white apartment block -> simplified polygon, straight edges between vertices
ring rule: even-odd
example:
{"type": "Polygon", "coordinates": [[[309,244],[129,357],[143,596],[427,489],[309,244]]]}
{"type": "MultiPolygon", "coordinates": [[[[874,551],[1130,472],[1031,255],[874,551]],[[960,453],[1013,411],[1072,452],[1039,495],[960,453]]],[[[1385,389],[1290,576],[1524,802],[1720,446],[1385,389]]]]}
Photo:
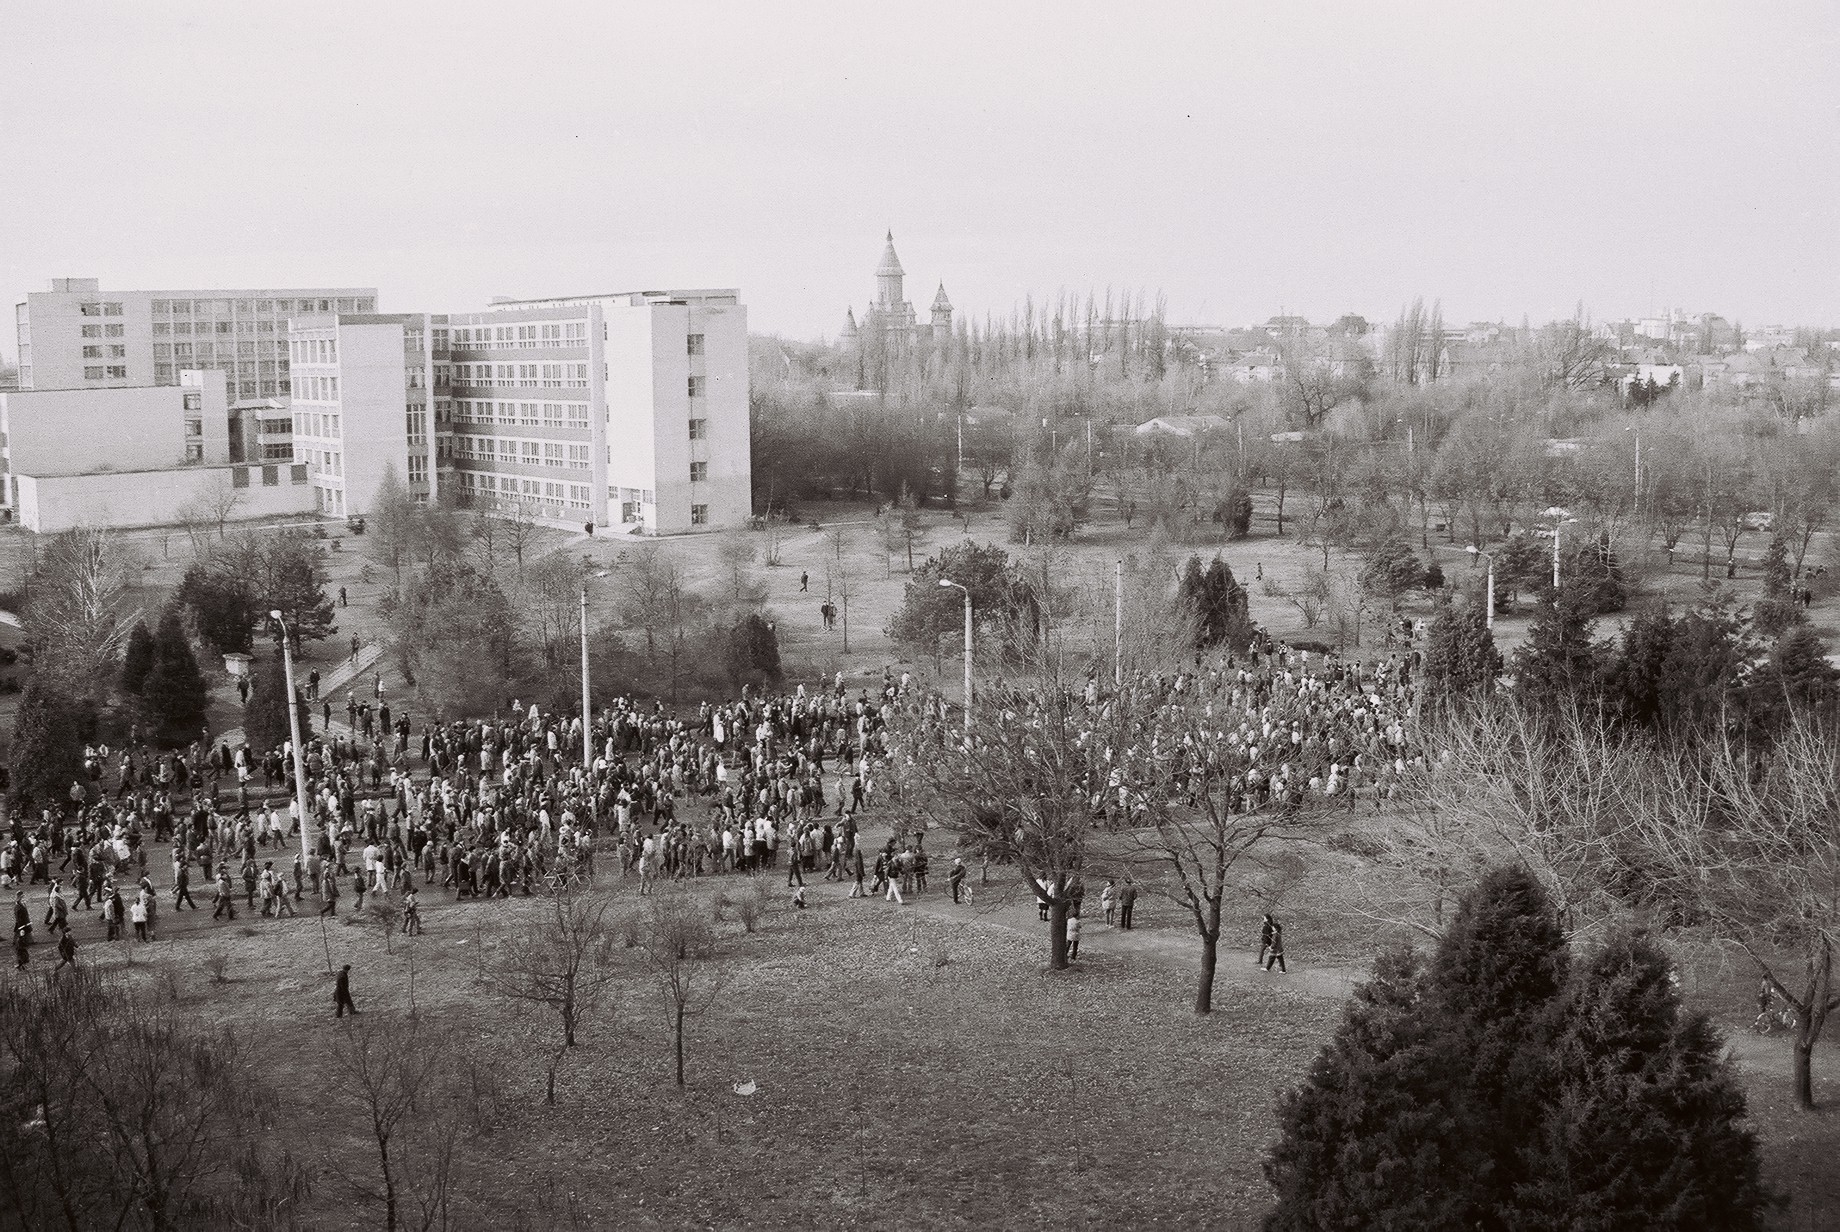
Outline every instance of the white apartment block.
{"type": "Polygon", "coordinates": [[[516,509],[537,522],[575,529],[605,526],[605,501],[596,497],[606,486],[604,322],[598,305],[582,304],[449,315],[452,405],[438,453],[440,502],[506,514],[516,509]]]}
{"type": "Polygon", "coordinates": [[[293,459],[307,468],[316,511],[333,517],[367,513],[378,487],[391,468],[416,502],[429,503],[433,497],[434,415],[445,412],[447,375],[445,318],[423,314],[335,314],[324,316],[297,316],[291,321],[288,342],[293,384],[291,408],[293,459]]]}
{"type": "Polygon", "coordinates": [[[15,309],[21,389],[78,389],[176,385],[181,369],[224,371],[230,402],[287,397],[290,381],[286,348],[289,317],[306,314],[375,312],[376,288],[345,288],[101,291],[97,278],[54,279],[50,292],[29,294],[15,309]]]}
{"type": "MultiPolygon", "coordinates": [[[[734,289],[608,293],[495,303],[488,313],[468,318],[475,332],[490,320],[496,346],[513,320],[533,312],[564,312],[586,327],[588,350],[570,363],[586,361],[588,412],[593,450],[591,509],[591,520],[614,531],[672,534],[741,525],[751,514],[751,445],[748,392],[746,311],[734,289]]],[[[480,375],[477,367],[456,377],[456,415],[463,413],[460,403],[513,391],[476,384],[480,375]]],[[[504,366],[494,362],[491,380],[503,381],[504,366]]]]}

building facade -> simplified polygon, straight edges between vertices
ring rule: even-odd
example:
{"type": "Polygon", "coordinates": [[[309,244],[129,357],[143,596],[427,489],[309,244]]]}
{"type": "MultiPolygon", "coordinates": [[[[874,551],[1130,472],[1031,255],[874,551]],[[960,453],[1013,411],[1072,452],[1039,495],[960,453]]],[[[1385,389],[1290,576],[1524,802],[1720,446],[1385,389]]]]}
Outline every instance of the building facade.
{"type": "MultiPolygon", "coordinates": [[[[540,441],[546,451],[556,444],[571,452],[585,440],[592,460],[581,480],[561,479],[565,486],[588,482],[588,510],[576,508],[572,493],[563,519],[554,519],[546,485],[555,481],[547,465],[535,476],[519,472],[520,496],[529,504],[525,483],[533,479],[545,485],[542,520],[587,523],[621,532],[675,534],[742,525],[751,515],[751,434],[749,421],[746,311],[733,288],[615,293],[496,303],[487,313],[468,318],[475,333],[491,324],[492,344],[541,342],[544,325],[559,325],[565,332],[580,327],[586,347],[557,350],[571,395],[583,395],[588,423],[585,437],[562,422],[563,436],[540,441]],[[538,328],[536,339],[501,335],[501,331],[538,328]],[[553,320],[530,314],[563,314],[553,320]]],[[[529,359],[539,363],[532,371],[546,384],[551,378],[541,356],[523,354],[493,354],[491,386],[481,386],[478,365],[456,376],[456,414],[484,415],[459,404],[491,400],[496,430],[504,432],[504,395],[523,397],[529,359]],[[502,384],[507,363],[517,370],[509,387],[502,384]]],[[[456,444],[455,463],[466,496],[465,470],[481,468],[482,459],[466,459],[456,444]]],[[[498,500],[502,504],[504,471],[498,470],[498,500]]],[[[519,429],[529,425],[520,404],[519,429]]],[[[475,501],[490,489],[474,486],[475,501]]],[[[494,457],[503,465],[502,439],[494,457]]]]}
{"type": "Polygon", "coordinates": [[[97,279],[54,279],[50,292],[29,294],[15,309],[20,389],[83,389],[175,385],[184,368],[223,371],[231,402],[282,397],[289,393],[288,320],[299,314],[375,312],[376,288],[232,289],[103,292],[97,279]]]}
{"type": "Polygon", "coordinates": [[[453,400],[450,430],[442,443],[439,478],[440,500],[460,507],[528,517],[544,524],[580,528],[604,523],[604,504],[595,497],[605,486],[605,420],[593,413],[603,383],[600,309],[592,303],[450,315],[453,400]]]}
{"type": "Polygon", "coordinates": [[[393,471],[415,502],[428,503],[434,499],[435,417],[451,413],[447,318],[425,314],[328,314],[293,318],[288,338],[293,384],[291,405],[293,457],[307,468],[316,511],[333,517],[366,513],[386,475],[393,471]]]}

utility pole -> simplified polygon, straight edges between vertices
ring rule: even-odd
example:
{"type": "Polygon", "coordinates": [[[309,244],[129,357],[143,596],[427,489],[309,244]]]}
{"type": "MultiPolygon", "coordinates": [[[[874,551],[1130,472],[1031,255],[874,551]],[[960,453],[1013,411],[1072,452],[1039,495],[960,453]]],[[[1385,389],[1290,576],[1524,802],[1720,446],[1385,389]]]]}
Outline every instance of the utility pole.
{"type": "Polygon", "coordinates": [[[1121,559],[1115,562],[1115,633],[1114,642],[1115,688],[1122,690],[1123,601],[1122,580],[1123,563],[1121,559]]]}
{"type": "Polygon", "coordinates": [[[279,610],[271,610],[270,616],[281,629],[285,684],[290,728],[297,808],[299,815],[302,869],[303,876],[308,867],[312,852],[311,817],[309,812],[304,761],[304,748],[300,718],[300,704],[296,691],[291,651],[291,636],[279,610]]]}

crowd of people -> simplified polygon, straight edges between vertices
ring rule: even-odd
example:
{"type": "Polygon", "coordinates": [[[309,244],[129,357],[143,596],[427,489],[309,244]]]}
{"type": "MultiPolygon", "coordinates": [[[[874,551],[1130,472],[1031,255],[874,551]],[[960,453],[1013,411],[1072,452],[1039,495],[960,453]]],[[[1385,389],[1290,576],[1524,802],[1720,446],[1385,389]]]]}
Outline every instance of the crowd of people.
{"type": "MultiPolygon", "coordinates": [[[[874,850],[861,843],[862,816],[898,778],[897,726],[944,723],[950,711],[941,695],[887,672],[878,690],[850,694],[841,676],[816,689],[754,692],[680,713],[626,697],[595,713],[585,739],[580,717],[513,701],[509,717],[423,724],[383,703],[379,679],[375,707],[348,699],[352,732],[315,736],[303,753],[314,842],[303,845],[292,787],[292,750],[198,744],[180,753],[121,752],[111,791],[107,748],[87,750],[88,782],[73,783],[68,802],[14,813],[0,863],[0,882],[16,891],[16,947],[23,963],[36,926],[68,938],[74,914],[97,912],[106,939],[158,940],[161,905],[148,847],[170,842],[169,911],[203,910],[194,897],[209,897],[213,920],[288,916],[309,896],[326,915],[384,896],[397,907],[403,931],[420,931],[419,894],[437,889],[460,901],[524,896],[593,876],[597,844],[646,895],[661,881],[784,870],[793,905],[803,907],[807,877],[850,884],[849,896],[901,902],[930,888],[925,830],[898,823],[874,850]]],[[[1205,764],[1232,784],[1238,809],[1378,799],[1390,795],[1419,753],[1410,737],[1414,651],[1364,663],[1275,646],[1173,674],[1142,676],[1116,695],[1090,680],[1078,702],[1098,713],[1121,703],[1159,708],[1185,736],[1169,760],[1180,777],[1205,764]]],[[[1094,816],[1129,825],[1141,801],[1117,773],[1094,787],[1094,816]]],[[[954,856],[947,880],[955,902],[968,890],[962,856],[954,856]]]]}

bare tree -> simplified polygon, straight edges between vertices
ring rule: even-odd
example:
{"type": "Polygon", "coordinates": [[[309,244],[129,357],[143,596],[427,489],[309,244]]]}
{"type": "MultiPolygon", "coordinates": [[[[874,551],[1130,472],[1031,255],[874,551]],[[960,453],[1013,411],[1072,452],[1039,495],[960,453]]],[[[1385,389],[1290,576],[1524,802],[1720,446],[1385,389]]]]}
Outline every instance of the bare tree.
{"type": "Polygon", "coordinates": [[[1796,1015],[1793,1078],[1796,1099],[1803,1109],[1815,1108],[1811,1057],[1829,1016],[1840,1006],[1834,959],[1840,943],[1840,902],[1833,889],[1840,884],[1840,751],[1830,730],[1798,717],[1770,750],[1762,750],[1728,739],[1700,767],[1675,763],[1657,807],[1643,810],[1645,873],[1659,881],[1657,896],[1719,940],[1740,947],[1796,1015]]]}
{"type": "Polygon", "coordinates": [[[843,653],[849,654],[849,619],[850,601],[855,588],[855,580],[848,556],[851,541],[848,528],[839,526],[823,532],[827,553],[825,561],[827,593],[838,606],[841,623],[843,653]]]}
{"type": "Polygon", "coordinates": [[[193,497],[174,512],[193,540],[194,557],[206,555],[195,527],[214,527],[219,540],[226,536],[228,523],[243,500],[243,490],[235,487],[227,471],[217,470],[202,484],[193,497]]]}
{"type": "Polygon", "coordinates": [[[580,598],[584,577],[583,568],[577,559],[553,552],[538,560],[524,573],[515,591],[519,601],[516,605],[532,623],[547,666],[554,669],[570,655],[580,632],[580,598]]]}
{"type": "Polygon", "coordinates": [[[642,959],[657,984],[672,1033],[676,1084],[681,1089],[686,1081],[685,1028],[687,1019],[706,1011],[718,995],[726,974],[715,961],[719,934],[706,906],[688,891],[670,887],[652,895],[639,925],[638,946],[642,959]]]}
{"type": "Polygon", "coordinates": [[[1243,792],[1244,778],[1232,769],[1227,730],[1215,717],[1184,705],[1162,704],[1146,720],[1157,737],[1157,747],[1172,751],[1165,756],[1127,755],[1120,772],[1125,780],[1136,779],[1151,827],[1130,832],[1125,844],[1139,866],[1168,874],[1171,897],[1188,910],[1201,943],[1201,965],[1195,1004],[1196,1014],[1211,1013],[1224,898],[1239,887],[1241,862],[1258,863],[1261,850],[1279,841],[1300,839],[1306,832],[1307,815],[1283,806],[1252,807],[1243,792]]]}
{"type": "Polygon", "coordinates": [[[26,618],[35,672],[55,679],[70,697],[92,696],[113,676],[115,665],[130,625],[123,610],[124,574],[127,561],[118,541],[106,531],[87,526],[60,533],[41,549],[31,584],[26,618]]]}
{"type": "Polygon", "coordinates": [[[764,597],[764,591],[754,580],[752,567],[757,555],[756,544],[747,531],[731,530],[721,534],[717,539],[716,553],[724,584],[723,589],[736,606],[759,603],[764,597]]]}
{"type": "Polygon", "coordinates": [[[361,1026],[355,1019],[335,1036],[331,1051],[332,1091],[360,1108],[378,1156],[376,1185],[348,1178],[361,1197],[383,1204],[386,1232],[412,1227],[422,1232],[449,1227],[455,1153],[461,1126],[438,1099],[454,1042],[444,1034],[410,1020],[368,1018],[361,1026]],[[413,1214],[403,1209],[408,1202],[416,1206],[413,1214]]]}
{"type": "Polygon", "coordinates": [[[507,939],[494,967],[495,986],[502,995],[514,1000],[553,1009],[559,1019],[563,1039],[547,1065],[546,1102],[554,1104],[556,1073],[569,1048],[575,1048],[577,1028],[615,978],[613,933],[606,920],[608,904],[604,898],[563,892],[552,897],[549,912],[532,918],[507,939]]]}
{"type": "Polygon", "coordinates": [[[16,1072],[0,1099],[0,1195],[23,1227],[136,1227],[169,1232],[204,1221],[219,1227],[230,1213],[275,1212],[286,1200],[263,1153],[240,1154],[259,1133],[258,1117],[268,1097],[234,1037],[196,1030],[167,1007],[137,1004],[91,973],[67,971],[39,982],[21,979],[0,988],[0,1046],[16,1072]]]}
{"type": "Polygon", "coordinates": [[[505,546],[512,552],[519,575],[523,571],[526,555],[536,541],[538,528],[528,504],[518,497],[512,497],[500,504],[499,509],[502,531],[500,538],[505,546]]]}

